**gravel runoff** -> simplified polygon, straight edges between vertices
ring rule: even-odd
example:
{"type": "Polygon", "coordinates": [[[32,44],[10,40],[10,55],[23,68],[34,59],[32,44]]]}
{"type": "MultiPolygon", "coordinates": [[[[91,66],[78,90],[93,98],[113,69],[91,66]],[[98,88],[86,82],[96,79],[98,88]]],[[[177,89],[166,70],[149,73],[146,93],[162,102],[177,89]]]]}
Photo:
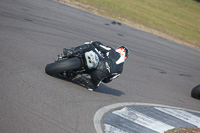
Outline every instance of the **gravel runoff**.
{"type": "Polygon", "coordinates": [[[192,127],[184,127],[186,128],[172,129],[165,132],[166,133],[200,133],[200,128],[194,127],[190,128],[192,127]]]}

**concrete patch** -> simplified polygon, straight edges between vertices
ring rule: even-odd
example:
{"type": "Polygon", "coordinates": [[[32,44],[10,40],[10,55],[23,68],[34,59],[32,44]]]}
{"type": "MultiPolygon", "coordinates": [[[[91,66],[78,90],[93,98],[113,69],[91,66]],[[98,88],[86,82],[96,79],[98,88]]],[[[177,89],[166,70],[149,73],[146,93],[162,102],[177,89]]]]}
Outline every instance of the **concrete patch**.
{"type": "Polygon", "coordinates": [[[144,131],[147,132],[163,132],[169,129],[171,129],[183,127],[193,127],[195,126],[200,127],[200,112],[192,110],[175,107],[156,104],[142,103],[117,103],[115,104],[109,105],[104,107],[97,111],[94,117],[94,125],[97,132],[98,133],[103,133],[105,129],[107,133],[111,133],[117,131],[121,133],[128,132],[137,132],[139,133],[144,131]],[[132,126],[127,126],[130,125],[132,126]]]}

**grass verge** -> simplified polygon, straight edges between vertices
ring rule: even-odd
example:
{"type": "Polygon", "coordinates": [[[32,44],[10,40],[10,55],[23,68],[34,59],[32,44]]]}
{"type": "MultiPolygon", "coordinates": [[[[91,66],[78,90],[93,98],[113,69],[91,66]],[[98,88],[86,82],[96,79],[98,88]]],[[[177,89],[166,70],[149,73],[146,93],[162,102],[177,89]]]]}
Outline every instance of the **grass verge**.
{"type": "Polygon", "coordinates": [[[157,35],[180,43],[185,44],[194,48],[200,49],[200,5],[199,0],[140,0],[124,0],[126,1],[118,0],[58,0],[81,8],[89,11],[115,20],[145,31],[150,32],[157,35]]]}

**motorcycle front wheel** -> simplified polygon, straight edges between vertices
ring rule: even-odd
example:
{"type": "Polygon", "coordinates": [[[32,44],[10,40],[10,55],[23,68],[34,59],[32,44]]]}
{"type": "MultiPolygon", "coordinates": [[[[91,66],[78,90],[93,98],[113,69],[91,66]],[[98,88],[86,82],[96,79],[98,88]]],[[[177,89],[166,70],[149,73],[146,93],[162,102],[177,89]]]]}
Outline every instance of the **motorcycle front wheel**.
{"type": "Polygon", "coordinates": [[[45,72],[49,75],[52,75],[64,72],[64,71],[68,72],[66,71],[76,70],[74,69],[79,69],[81,65],[81,60],[79,58],[75,57],[74,58],[70,58],[65,60],[58,61],[53,63],[47,64],[45,68],[45,72]]]}

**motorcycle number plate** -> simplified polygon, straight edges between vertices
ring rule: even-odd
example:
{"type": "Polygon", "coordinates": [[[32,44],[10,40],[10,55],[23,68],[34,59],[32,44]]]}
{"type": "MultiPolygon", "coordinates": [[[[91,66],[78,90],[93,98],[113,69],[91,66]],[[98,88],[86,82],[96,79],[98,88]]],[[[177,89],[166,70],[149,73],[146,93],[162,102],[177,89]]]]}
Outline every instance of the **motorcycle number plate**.
{"type": "Polygon", "coordinates": [[[93,51],[90,51],[85,53],[85,57],[87,64],[88,68],[91,69],[96,68],[99,62],[99,58],[97,54],[93,51]]]}

